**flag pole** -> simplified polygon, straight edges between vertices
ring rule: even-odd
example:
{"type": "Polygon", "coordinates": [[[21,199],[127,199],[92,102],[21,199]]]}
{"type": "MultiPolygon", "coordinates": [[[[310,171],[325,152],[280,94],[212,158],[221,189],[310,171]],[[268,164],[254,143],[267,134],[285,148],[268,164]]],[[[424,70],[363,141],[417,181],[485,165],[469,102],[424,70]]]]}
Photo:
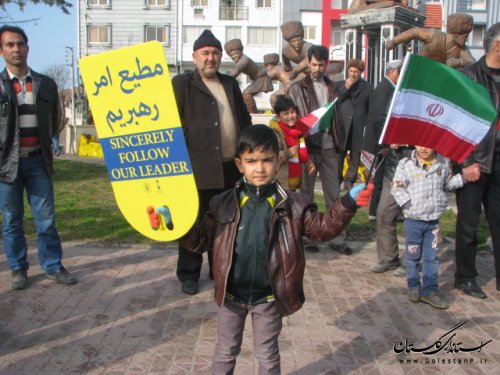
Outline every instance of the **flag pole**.
{"type": "MultiPolygon", "coordinates": [[[[371,176],[378,158],[382,154],[378,153],[374,156],[374,157],[369,169],[366,180],[368,185],[370,181],[371,176]]],[[[382,157],[377,167],[378,168],[383,161],[385,157],[385,156],[382,155],[382,157]]]]}

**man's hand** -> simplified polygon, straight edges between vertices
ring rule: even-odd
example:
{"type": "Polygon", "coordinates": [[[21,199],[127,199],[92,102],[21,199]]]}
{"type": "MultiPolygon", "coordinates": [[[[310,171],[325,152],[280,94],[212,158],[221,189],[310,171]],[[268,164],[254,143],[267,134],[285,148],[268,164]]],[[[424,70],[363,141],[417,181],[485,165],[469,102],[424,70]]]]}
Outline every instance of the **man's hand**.
{"type": "Polygon", "coordinates": [[[393,50],[396,46],[397,45],[395,41],[392,39],[388,41],[386,45],[386,49],[389,50],[393,50]]]}
{"type": "Polygon", "coordinates": [[[307,167],[307,172],[308,170],[309,175],[313,175],[313,174],[316,170],[316,169],[315,165],[311,162],[309,162],[306,167],[307,167]]]}
{"type": "Polygon", "coordinates": [[[348,91],[356,81],[352,78],[347,78],[345,81],[345,86],[348,91]]]}
{"type": "Polygon", "coordinates": [[[481,172],[480,173],[480,168],[478,163],[474,163],[469,166],[462,169],[462,174],[467,182],[474,182],[478,180],[479,180],[481,172]]]}

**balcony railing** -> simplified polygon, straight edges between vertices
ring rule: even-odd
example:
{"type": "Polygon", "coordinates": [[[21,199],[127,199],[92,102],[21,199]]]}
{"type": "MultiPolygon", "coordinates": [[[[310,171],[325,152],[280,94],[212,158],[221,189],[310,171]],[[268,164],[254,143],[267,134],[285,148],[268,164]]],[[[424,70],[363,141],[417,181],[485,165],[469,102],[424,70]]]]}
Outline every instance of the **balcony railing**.
{"type": "Polygon", "coordinates": [[[220,6],[219,9],[219,19],[222,20],[248,20],[248,7],[246,6],[220,6]]]}

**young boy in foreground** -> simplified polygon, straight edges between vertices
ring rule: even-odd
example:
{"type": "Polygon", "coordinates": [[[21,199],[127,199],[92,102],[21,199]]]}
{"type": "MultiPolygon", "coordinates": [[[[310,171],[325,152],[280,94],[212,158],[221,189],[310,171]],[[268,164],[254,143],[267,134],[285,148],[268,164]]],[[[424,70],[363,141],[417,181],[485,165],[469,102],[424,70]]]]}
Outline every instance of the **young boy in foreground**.
{"type": "Polygon", "coordinates": [[[461,174],[452,175],[452,172],[449,159],[435,153],[432,149],[417,145],[410,157],[400,160],[393,179],[391,192],[399,206],[403,209],[405,219],[404,226],[406,238],[405,251],[405,257],[407,273],[408,299],[413,302],[421,301],[439,309],[446,309],[450,306],[438,293],[438,278],[439,262],[437,254],[438,250],[439,219],[448,204],[445,190],[449,191],[463,186],[465,179],[461,174]],[[422,260],[422,279],[419,269],[422,260]]]}
{"type": "MultiPolygon", "coordinates": [[[[218,312],[218,338],[213,360],[212,374],[233,374],[236,358],[240,352],[246,316],[251,311],[254,337],[254,352],[259,364],[259,374],[280,374],[280,361],[278,338],[282,328],[282,318],[299,310],[304,303],[303,280],[305,264],[302,236],[321,242],[334,237],[343,230],[357,210],[355,199],[365,184],[358,185],[342,198],[338,199],[327,213],[319,213],[315,204],[305,195],[284,190],[275,178],[278,165],[278,142],[274,131],[265,125],[255,125],[245,129],[239,137],[235,162],[244,176],[233,189],[216,196],[212,199],[209,210],[201,225],[192,229],[182,241],[186,248],[200,253],[213,247],[213,269],[215,288],[214,300],[220,308],[218,312]]],[[[367,204],[370,199],[365,199],[362,203],[367,204]]]]}

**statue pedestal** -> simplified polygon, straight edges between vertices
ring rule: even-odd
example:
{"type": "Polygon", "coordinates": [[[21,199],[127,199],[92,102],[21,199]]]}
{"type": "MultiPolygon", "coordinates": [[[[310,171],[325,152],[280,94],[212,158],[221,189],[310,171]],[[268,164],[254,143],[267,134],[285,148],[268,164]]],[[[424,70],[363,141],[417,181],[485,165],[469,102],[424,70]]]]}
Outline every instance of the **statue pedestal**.
{"type": "Polygon", "coordinates": [[[416,10],[412,8],[400,6],[390,6],[385,8],[369,8],[363,11],[341,15],[341,28],[346,29],[346,59],[357,58],[365,60],[367,71],[367,80],[375,85],[384,77],[385,66],[388,61],[395,59],[402,59],[407,51],[407,47],[412,47],[416,53],[417,45],[406,46],[401,45],[394,50],[386,51],[386,43],[400,33],[413,27],[424,27],[425,17],[416,10]]]}

